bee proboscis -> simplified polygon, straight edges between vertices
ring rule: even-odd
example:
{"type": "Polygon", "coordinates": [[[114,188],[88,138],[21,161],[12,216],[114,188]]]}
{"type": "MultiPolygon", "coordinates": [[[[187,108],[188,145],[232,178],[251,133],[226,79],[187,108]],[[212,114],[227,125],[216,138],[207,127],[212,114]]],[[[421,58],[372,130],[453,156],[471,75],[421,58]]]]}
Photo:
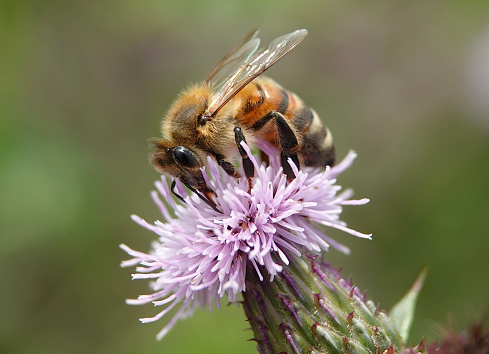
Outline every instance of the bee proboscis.
{"type": "MultiPolygon", "coordinates": [[[[208,155],[212,156],[226,173],[232,176],[239,175],[231,161],[234,156],[242,156],[243,170],[251,185],[251,179],[254,175],[254,167],[240,143],[244,141],[252,145],[258,140],[264,140],[279,148],[281,152],[282,167],[288,179],[294,179],[294,174],[286,159],[291,158],[298,168],[302,164],[306,166],[324,166],[333,164],[335,157],[334,147],[331,133],[322,123],[316,112],[310,108],[295,94],[286,90],[273,80],[260,75],[268,69],[302,41],[307,34],[305,29],[295,31],[277,38],[265,49],[259,47],[258,29],[254,29],[231,49],[214,68],[204,82],[190,87],[181,93],[173,103],[162,122],[161,129],[163,138],[155,139],[156,150],[151,154],[151,162],[158,171],[179,179],[188,188],[199,195],[199,197],[216,210],[209,189],[206,185],[201,170],[205,163],[208,155]]],[[[175,186],[175,179],[172,186],[172,192],[175,186]]]]}

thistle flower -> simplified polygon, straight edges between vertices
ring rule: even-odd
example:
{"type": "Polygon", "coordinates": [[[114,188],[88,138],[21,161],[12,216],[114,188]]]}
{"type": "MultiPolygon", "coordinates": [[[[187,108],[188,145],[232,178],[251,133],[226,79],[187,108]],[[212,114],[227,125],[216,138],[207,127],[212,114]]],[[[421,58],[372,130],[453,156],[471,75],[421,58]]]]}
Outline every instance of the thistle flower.
{"type": "Polygon", "coordinates": [[[124,267],[138,265],[132,279],[152,279],[153,294],[139,296],[136,300],[126,300],[130,304],[152,304],[166,307],[154,317],[140,319],[143,323],[155,321],[161,318],[179,304],[179,309],[157,336],[159,340],[170,330],[179,319],[189,316],[199,306],[211,309],[214,303],[218,308],[220,299],[226,295],[230,302],[236,302],[238,294],[247,291],[246,275],[253,273],[260,282],[272,282],[290,262],[291,257],[300,257],[305,251],[316,253],[328,250],[330,246],[349,254],[349,249],[332,239],[320,229],[320,225],[338,229],[359,237],[368,238],[372,237],[348,228],[340,218],[343,205],[359,205],[367,203],[368,199],[352,200],[350,189],[340,193],[341,187],[336,184],[336,177],[351,165],[357,154],[350,152],[341,163],[325,170],[306,168],[300,170],[289,160],[297,178],[289,182],[283,174],[278,153],[266,146],[259,147],[269,155],[269,164],[257,161],[247,146],[243,144],[255,167],[256,172],[251,190],[246,178],[233,178],[225,174],[209,157],[207,170],[202,170],[207,183],[213,192],[217,211],[211,208],[194,194],[190,195],[178,181],[176,187],[184,202],[173,200],[166,177],[155,184],[158,192],[153,192],[152,196],[166,222],[157,221],[151,225],[136,215],[131,216],[134,221],[158,235],[149,253],[138,252],[124,245],[120,247],[134,258],[122,263],[124,267]],[[174,210],[174,218],[168,210],[174,210]]]}

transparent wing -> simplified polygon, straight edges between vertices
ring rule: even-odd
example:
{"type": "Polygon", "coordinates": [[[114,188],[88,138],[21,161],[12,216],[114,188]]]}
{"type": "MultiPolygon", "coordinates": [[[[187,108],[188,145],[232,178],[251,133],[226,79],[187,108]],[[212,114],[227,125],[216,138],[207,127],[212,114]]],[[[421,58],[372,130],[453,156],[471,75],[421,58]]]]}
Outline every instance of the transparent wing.
{"type": "Polygon", "coordinates": [[[225,65],[218,64],[217,69],[213,70],[210,76],[212,80],[215,97],[209,106],[205,115],[210,117],[215,115],[223,106],[251,81],[268,69],[283,57],[291,50],[301,42],[307,34],[307,30],[301,29],[277,38],[271,42],[268,48],[264,48],[251,50],[248,46],[255,45],[254,40],[258,40],[259,45],[259,39],[254,37],[239,48],[235,48],[223,58],[225,65]],[[214,81],[215,77],[224,78],[219,83],[214,81]],[[243,54],[247,53],[247,59],[243,54]],[[233,65],[229,65],[232,61],[233,65]]]}
{"type": "Polygon", "coordinates": [[[244,37],[237,43],[230,50],[219,62],[208,75],[205,81],[207,82],[211,82],[216,86],[225,82],[227,78],[231,76],[236,70],[249,60],[252,54],[257,50],[260,43],[260,39],[256,37],[261,27],[258,26],[254,28],[244,37]]]}

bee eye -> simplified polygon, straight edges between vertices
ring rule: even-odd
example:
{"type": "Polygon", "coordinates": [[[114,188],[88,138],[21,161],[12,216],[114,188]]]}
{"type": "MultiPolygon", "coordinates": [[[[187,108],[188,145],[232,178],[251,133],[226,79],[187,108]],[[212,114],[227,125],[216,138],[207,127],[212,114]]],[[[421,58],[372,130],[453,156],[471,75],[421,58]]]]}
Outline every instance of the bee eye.
{"type": "Polygon", "coordinates": [[[181,166],[191,168],[199,168],[201,165],[194,154],[188,149],[182,146],[178,146],[174,148],[173,153],[174,158],[181,166]]]}

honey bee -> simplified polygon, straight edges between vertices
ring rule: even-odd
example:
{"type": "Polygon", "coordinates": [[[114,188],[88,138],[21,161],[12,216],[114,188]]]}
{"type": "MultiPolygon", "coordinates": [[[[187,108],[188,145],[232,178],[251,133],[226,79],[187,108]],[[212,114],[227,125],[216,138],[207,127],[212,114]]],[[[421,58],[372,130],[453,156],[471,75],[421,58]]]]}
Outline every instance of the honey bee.
{"type": "MultiPolygon", "coordinates": [[[[252,145],[261,140],[268,142],[280,149],[283,170],[289,180],[294,178],[293,170],[287,161],[289,157],[299,169],[300,164],[307,166],[325,166],[334,164],[335,154],[331,133],[322,123],[316,112],[310,108],[295,94],[282,88],[278,83],[261,75],[302,41],[308,32],[304,28],[274,39],[267,48],[259,48],[258,29],[254,29],[225,55],[202,83],[192,86],[179,95],[162,121],[161,129],[163,138],[154,139],[156,149],[149,158],[156,170],[180,180],[183,184],[216,210],[210,191],[205,182],[201,170],[209,154],[228,175],[238,176],[237,170],[231,162],[234,156],[241,156],[244,172],[251,186],[251,179],[254,175],[254,167],[241,144],[248,141],[252,145]]],[[[182,199],[174,190],[175,184],[174,178],[171,190],[182,199]]]]}

